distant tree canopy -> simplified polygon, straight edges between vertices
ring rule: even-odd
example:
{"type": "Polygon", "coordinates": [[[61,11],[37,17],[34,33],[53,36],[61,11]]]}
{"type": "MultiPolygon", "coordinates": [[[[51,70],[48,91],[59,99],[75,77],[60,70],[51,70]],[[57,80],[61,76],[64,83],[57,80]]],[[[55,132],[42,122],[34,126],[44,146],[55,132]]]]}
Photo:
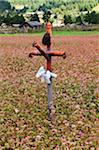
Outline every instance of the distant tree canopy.
{"type": "Polygon", "coordinates": [[[98,2],[96,1],[98,0],[93,0],[95,1],[88,1],[84,2],[84,1],[78,4],[79,10],[80,11],[89,11],[94,7],[96,6],[98,2]]]}
{"type": "Polygon", "coordinates": [[[51,10],[53,8],[59,8],[64,10],[67,9],[72,10],[70,9],[75,9],[75,7],[79,9],[80,11],[89,10],[95,6],[96,6],[99,1],[97,0],[9,0],[13,5],[17,5],[18,4],[26,6],[29,6],[34,11],[38,9],[44,11],[45,9],[49,10],[49,9],[51,10]]]}
{"type": "Polygon", "coordinates": [[[11,12],[6,12],[1,15],[0,16],[0,26],[3,22],[4,23],[7,25],[20,24],[24,23],[25,21],[24,17],[22,16],[24,15],[15,14],[17,13],[13,12],[9,11],[11,12]]]}
{"type": "Polygon", "coordinates": [[[0,0],[0,25],[3,23],[10,25],[14,23],[21,23],[25,21],[24,16],[24,14],[30,10],[31,14],[33,13],[35,14],[27,18],[31,20],[29,21],[39,21],[39,17],[37,13],[37,11],[42,11],[43,13],[42,18],[44,22],[49,21],[53,22],[58,20],[61,19],[62,23],[66,24],[65,25],[69,23],[74,23],[83,24],[83,22],[93,23],[94,24],[98,24],[99,22],[99,14],[93,11],[93,7],[95,7],[98,3],[99,5],[99,0],[41,0],[7,0],[0,0]],[[21,9],[17,9],[16,10],[15,5],[19,4],[17,5],[23,5],[23,8],[21,9]]]}
{"type": "Polygon", "coordinates": [[[18,14],[22,13],[21,14],[27,13],[26,12],[28,9],[28,7],[24,6],[24,8],[17,10],[16,10],[18,14]]]}
{"type": "Polygon", "coordinates": [[[11,24],[23,24],[25,21],[24,17],[22,16],[24,15],[18,15],[18,14],[14,16],[11,18],[11,24]]]}
{"type": "Polygon", "coordinates": [[[99,24],[99,13],[97,13],[94,11],[90,13],[88,12],[85,16],[85,21],[89,23],[95,24],[99,24]]]}
{"type": "Polygon", "coordinates": [[[71,24],[72,23],[72,19],[70,15],[66,16],[68,15],[64,15],[64,23],[65,25],[69,23],[71,24]]]}
{"type": "Polygon", "coordinates": [[[45,11],[43,15],[43,18],[42,18],[44,21],[45,22],[50,20],[51,12],[49,11],[45,11]]]}
{"type": "Polygon", "coordinates": [[[4,22],[4,18],[1,14],[0,17],[0,25],[4,22]]]}
{"type": "Polygon", "coordinates": [[[7,10],[11,10],[11,6],[9,2],[8,1],[0,0],[0,10],[1,12],[7,10]]]}
{"type": "Polygon", "coordinates": [[[30,21],[36,21],[40,22],[39,18],[37,13],[36,13],[32,15],[31,14],[30,21]]]}

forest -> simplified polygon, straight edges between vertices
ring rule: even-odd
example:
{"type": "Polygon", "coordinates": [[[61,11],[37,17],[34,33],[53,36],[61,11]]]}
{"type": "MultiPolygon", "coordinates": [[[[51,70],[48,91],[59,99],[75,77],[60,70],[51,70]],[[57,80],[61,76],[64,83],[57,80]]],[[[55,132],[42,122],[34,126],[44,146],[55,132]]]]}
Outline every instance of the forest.
{"type": "Polygon", "coordinates": [[[47,21],[48,20],[53,23],[56,22],[57,22],[57,20],[61,21],[61,23],[65,24],[65,25],[69,23],[70,24],[74,23],[81,24],[85,24],[86,22],[89,24],[99,24],[99,13],[95,8],[99,6],[99,0],[60,0],[42,0],[42,4],[40,0],[2,0],[0,2],[0,26],[3,22],[4,23],[8,25],[17,24],[21,24],[25,22],[25,20],[42,21],[42,23],[47,21]],[[39,17],[38,12],[42,12],[42,16],[39,17]],[[32,14],[27,17],[28,12],[30,14],[32,14]]]}

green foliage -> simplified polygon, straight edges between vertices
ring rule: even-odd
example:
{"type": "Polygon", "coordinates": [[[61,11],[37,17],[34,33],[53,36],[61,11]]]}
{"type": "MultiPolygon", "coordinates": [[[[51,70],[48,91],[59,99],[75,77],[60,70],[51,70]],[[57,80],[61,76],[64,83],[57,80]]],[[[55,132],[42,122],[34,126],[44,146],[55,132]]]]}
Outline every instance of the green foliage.
{"type": "Polygon", "coordinates": [[[18,14],[14,16],[11,18],[11,24],[23,24],[25,21],[24,17],[22,16],[24,15],[18,15],[18,14]]]}
{"type": "Polygon", "coordinates": [[[45,11],[43,15],[43,18],[42,18],[45,22],[50,20],[51,12],[49,11],[45,11]]]}
{"type": "Polygon", "coordinates": [[[85,16],[85,21],[89,23],[95,24],[99,24],[99,13],[97,13],[94,11],[90,13],[88,12],[85,16]]]}
{"type": "Polygon", "coordinates": [[[4,15],[4,21],[2,21],[8,25],[11,25],[12,18],[10,13],[6,13],[8,14],[4,15]]]}
{"type": "Polygon", "coordinates": [[[2,17],[3,17],[3,18],[2,22],[8,25],[16,24],[20,24],[24,23],[25,19],[24,19],[23,15],[19,15],[14,12],[13,13],[11,12],[7,12],[9,13],[4,13],[2,17]]]}
{"type": "Polygon", "coordinates": [[[4,22],[4,18],[3,15],[0,15],[0,25],[4,22]]]}
{"type": "Polygon", "coordinates": [[[81,16],[78,16],[76,19],[76,21],[79,25],[83,24],[83,20],[81,16]]]}
{"type": "Polygon", "coordinates": [[[21,14],[19,13],[23,14],[27,12],[26,11],[28,10],[28,7],[24,6],[24,8],[17,10],[17,13],[21,14]]]}
{"type": "Polygon", "coordinates": [[[37,13],[36,13],[32,15],[31,14],[30,21],[36,21],[40,22],[39,18],[37,13]]]}
{"type": "Polygon", "coordinates": [[[0,11],[11,10],[11,6],[9,2],[7,1],[1,0],[0,3],[0,11]]]}
{"type": "MultiPolygon", "coordinates": [[[[63,20],[64,24],[71,23],[75,22],[76,23],[82,24],[84,20],[83,16],[81,15],[84,14],[85,16],[85,21],[89,23],[91,23],[98,24],[99,20],[98,14],[95,14],[92,10],[99,2],[96,0],[89,0],[91,1],[86,0],[82,1],[83,0],[76,0],[78,1],[72,0],[53,0],[47,1],[49,0],[42,0],[42,4],[41,5],[41,0],[9,0],[8,2],[6,1],[0,1],[0,11],[3,12],[1,11],[7,12],[4,10],[10,10],[15,13],[16,13],[17,19],[18,20],[18,18],[17,14],[20,14],[19,16],[19,20],[20,20],[20,15],[22,14],[24,14],[28,11],[34,12],[39,11],[43,11],[44,14],[42,18],[45,22],[48,20],[49,20],[52,22],[53,22],[57,19],[58,21],[59,19],[63,20]],[[16,5],[23,5],[23,9],[21,9],[15,10],[16,5]],[[89,14],[86,12],[90,12],[89,14]]],[[[39,19],[36,13],[33,15],[32,15],[30,20],[35,20],[39,21],[39,19]]],[[[0,24],[2,24],[3,20],[1,16],[0,24]]],[[[8,23],[10,20],[10,15],[8,15],[8,23]]],[[[5,19],[6,21],[4,22],[7,22],[7,18],[5,19]]],[[[20,21],[14,21],[16,22],[20,22],[20,21]]]]}
{"type": "Polygon", "coordinates": [[[64,23],[65,25],[69,23],[71,24],[72,23],[72,19],[70,15],[66,16],[68,15],[64,15],[64,23]]]}
{"type": "Polygon", "coordinates": [[[68,0],[70,1],[66,0],[60,0],[62,1],[58,0],[49,0],[51,1],[46,0],[42,0],[42,4],[41,5],[41,0],[10,0],[10,1],[13,5],[17,5],[18,4],[27,6],[31,7],[33,11],[38,10],[36,9],[41,10],[43,10],[41,11],[52,9],[59,8],[63,11],[70,10],[76,9],[75,8],[80,10],[81,11],[91,10],[91,9],[97,5],[98,1],[96,0],[89,0],[91,1],[83,0],[85,1],[80,0],[74,1],[76,0],[68,0]]]}

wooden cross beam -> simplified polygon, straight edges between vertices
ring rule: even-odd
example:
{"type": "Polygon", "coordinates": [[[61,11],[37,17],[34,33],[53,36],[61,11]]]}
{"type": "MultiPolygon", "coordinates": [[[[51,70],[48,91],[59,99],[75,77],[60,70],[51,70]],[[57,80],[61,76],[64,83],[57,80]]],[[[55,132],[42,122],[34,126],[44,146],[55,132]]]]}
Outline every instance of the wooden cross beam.
{"type": "Polygon", "coordinates": [[[32,44],[34,48],[35,47],[36,47],[38,51],[31,52],[29,55],[29,57],[36,56],[44,56],[46,58],[47,62],[47,70],[51,71],[51,57],[54,56],[59,56],[64,58],[65,60],[66,56],[66,53],[63,51],[59,51],[49,50],[45,52],[46,51],[42,50],[41,46],[39,45],[35,42],[32,44]],[[49,68],[49,66],[50,66],[50,67],[49,68]]]}
{"type": "Polygon", "coordinates": [[[44,56],[48,61],[50,59],[47,57],[51,56],[49,57],[54,56],[62,56],[65,60],[66,56],[66,53],[63,51],[56,51],[52,50],[44,52],[46,51],[42,50],[41,46],[39,45],[35,42],[35,45],[33,42],[33,47],[36,47],[39,51],[40,52],[36,51],[35,51],[29,54],[29,57],[32,57],[34,55],[40,56],[44,56]]]}

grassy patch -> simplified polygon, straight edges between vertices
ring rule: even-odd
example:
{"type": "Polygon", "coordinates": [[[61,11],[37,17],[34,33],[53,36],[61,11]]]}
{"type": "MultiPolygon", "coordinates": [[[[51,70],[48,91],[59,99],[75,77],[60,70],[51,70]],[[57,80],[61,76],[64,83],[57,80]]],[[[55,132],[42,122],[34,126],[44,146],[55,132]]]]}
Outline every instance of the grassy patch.
{"type": "Polygon", "coordinates": [[[53,35],[67,36],[73,36],[86,35],[99,35],[99,32],[97,31],[53,31],[53,35]]]}
{"type": "MultiPolygon", "coordinates": [[[[53,31],[53,35],[56,36],[80,36],[85,35],[83,36],[88,35],[99,35],[99,31],[67,31],[63,30],[65,31],[53,31]]],[[[21,34],[23,33],[11,34],[0,34],[0,36],[18,36],[21,35],[19,36],[27,35],[25,36],[29,35],[32,36],[39,35],[37,36],[41,36],[46,32],[35,32],[31,33],[27,33],[21,34]]]]}
{"type": "Polygon", "coordinates": [[[99,3],[97,6],[92,9],[92,11],[94,11],[99,12],[99,3]]]}

